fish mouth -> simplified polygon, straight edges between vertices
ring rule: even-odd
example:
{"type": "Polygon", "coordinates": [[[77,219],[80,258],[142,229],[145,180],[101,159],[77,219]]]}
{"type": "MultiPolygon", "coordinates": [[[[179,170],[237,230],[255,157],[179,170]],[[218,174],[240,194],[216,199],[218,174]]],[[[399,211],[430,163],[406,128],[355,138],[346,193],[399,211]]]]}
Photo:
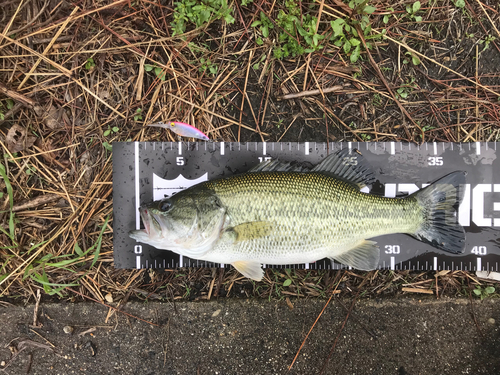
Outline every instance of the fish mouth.
{"type": "Polygon", "coordinates": [[[144,232],[149,236],[157,234],[160,235],[164,228],[161,222],[157,216],[148,210],[148,206],[140,209],[140,213],[142,221],[144,224],[144,232]]]}
{"type": "Polygon", "coordinates": [[[149,235],[150,233],[151,227],[151,222],[150,220],[151,216],[149,213],[147,208],[142,208],[144,209],[140,209],[140,215],[145,228],[144,231],[149,235]]]}

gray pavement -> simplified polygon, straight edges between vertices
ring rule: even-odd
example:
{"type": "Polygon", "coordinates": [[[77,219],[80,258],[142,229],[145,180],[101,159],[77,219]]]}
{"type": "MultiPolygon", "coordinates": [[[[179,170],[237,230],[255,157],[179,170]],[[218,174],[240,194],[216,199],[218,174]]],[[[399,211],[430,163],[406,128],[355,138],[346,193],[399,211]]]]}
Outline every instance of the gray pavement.
{"type": "MultiPolygon", "coordinates": [[[[11,340],[18,349],[27,346],[4,372],[8,374],[25,374],[30,363],[30,374],[194,374],[285,374],[305,336],[324,306],[325,300],[293,300],[293,310],[283,301],[221,299],[217,301],[188,303],[128,303],[123,310],[159,325],[154,326],[120,314],[113,315],[105,322],[109,309],[94,303],[60,304],[40,304],[38,315],[42,328],[32,328],[34,305],[23,307],[0,305],[0,362],[8,363],[11,352],[7,346],[11,340]],[[28,340],[54,347],[54,351],[44,348],[33,348],[28,340]],[[75,328],[72,334],[63,333],[65,325],[75,328]],[[94,327],[95,331],[81,335],[85,331],[94,327]]],[[[500,299],[474,300],[472,308],[468,299],[402,299],[358,300],[335,346],[325,374],[500,374],[500,299]]],[[[290,374],[319,374],[345,319],[347,312],[338,302],[332,301],[318,322],[304,346],[290,374]]],[[[348,309],[352,301],[342,300],[348,309]]]]}

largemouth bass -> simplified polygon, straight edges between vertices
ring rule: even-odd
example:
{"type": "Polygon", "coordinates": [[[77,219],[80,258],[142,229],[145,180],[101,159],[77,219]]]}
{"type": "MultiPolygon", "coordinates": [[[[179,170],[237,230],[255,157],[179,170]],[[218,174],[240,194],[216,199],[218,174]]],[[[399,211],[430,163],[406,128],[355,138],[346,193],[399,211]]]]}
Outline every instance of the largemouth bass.
{"type": "Polygon", "coordinates": [[[361,192],[362,187],[371,185],[375,178],[366,161],[357,150],[344,150],[327,157],[319,164],[310,170],[302,166],[274,161],[262,163],[246,173],[201,183],[184,190],[169,198],[142,205],[140,211],[145,230],[130,231],[130,237],[160,249],[166,249],[191,258],[232,265],[245,276],[260,281],[263,276],[262,263],[275,265],[313,262],[323,258],[328,258],[360,270],[372,270],[378,266],[381,251],[370,238],[386,234],[405,233],[446,252],[462,253],[465,245],[465,232],[457,222],[456,210],[463,197],[463,187],[465,183],[465,172],[457,171],[443,177],[427,187],[403,198],[389,198],[361,192]]]}

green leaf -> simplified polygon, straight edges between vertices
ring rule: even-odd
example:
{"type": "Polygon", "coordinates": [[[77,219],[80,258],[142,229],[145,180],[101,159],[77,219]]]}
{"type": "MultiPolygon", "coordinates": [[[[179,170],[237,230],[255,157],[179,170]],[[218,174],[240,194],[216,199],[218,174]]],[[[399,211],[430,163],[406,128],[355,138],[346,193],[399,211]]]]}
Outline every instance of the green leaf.
{"type": "Polygon", "coordinates": [[[413,13],[415,13],[419,11],[421,7],[421,5],[420,1],[416,1],[413,5],[412,7],[413,11],[413,13]]]}
{"type": "Polygon", "coordinates": [[[351,43],[349,41],[345,41],[344,45],[343,46],[344,51],[347,55],[350,52],[351,48],[351,43]]]}
{"type": "Polygon", "coordinates": [[[480,296],[482,293],[481,289],[474,289],[473,291],[475,295],[480,296]]]}
{"type": "Polygon", "coordinates": [[[262,38],[258,37],[256,40],[256,43],[259,45],[263,45],[264,42],[263,42],[262,38]]]}
{"type": "Polygon", "coordinates": [[[456,0],[455,2],[455,6],[459,8],[464,8],[465,6],[465,1],[463,0],[456,0]]]}
{"type": "Polygon", "coordinates": [[[415,64],[415,66],[420,64],[420,59],[416,56],[412,56],[412,62],[414,66],[415,64]]]}
{"type": "Polygon", "coordinates": [[[350,59],[351,63],[355,63],[359,59],[361,50],[360,45],[358,45],[353,51],[350,57],[350,59]]]}
{"type": "Polygon", "coordinates": [[[263,25],[261,28],[262,34],[266,39],[269,35],[269,29],[267,25],[263,25]]]}
{"type": "Polygon", "coordinates": [[[365,6],[364,10],[363,12],[367,14],[372,14],[376,9],[375,7],[371,6],[365,6]]]}
{"type": "Polygon", "coordinates": [[[348,41],[350,42],[352,46],[357,46],[361,44],[361,41],[358,39],[352,38],[348,41]]]}
{"type": "Polygon", "coordinates": [[[103,136],[106,137],[110,135],[111,131],[110,129],[106,129],[108,130],[104,131],[103,136]]]}
{"type": "Polygon", "coordinates": [[[255,27],[254,28],[258,26],[262,23],[261,21],[257,20],[258,21],[254,21],[251,25],[251,27],[255,27]]]}
{"type": "Polygon", "coordinates": [[[115,133],[119,131],[119,128],[115,126],[115,127],[112,128],[112,131],[115,133]]]}
{"type": "Polygon", "coordinates": [[[343,19],[336,19],[335,21],[331,21],[330,25],[331,25],[335,37],[340,36],[338,35],[343,35],[343,29],[345,22],[343,19]]]}
{"type": "Polygon", "coordinates": [[[387,24],[389,20],[389,15],[384,15],[383,20],[384,24],[387,24]]]}
{"type": "Polygon", "coordinates": [[[147,72],[151,71],[152,69],[153,71],[154,66],[149,64],[144,64],[144,70],[147,72]]]}
{"type": "Polygon", "coordinates": [[[75,242],[74,250],[77,254],[78,256],[82,256],[83,254],[83,252],[80,247],[78,243],[79,242],[75,242]]]}
{"type": "Polygon", "coordinates": [[[290,286],[292,284],[292,280],[290,279],[288,279],[283,282],[283,286],[286,287],[290,286]]]}
{"type": "Polygon", "coordinates": [[[420,16],[416,16],[415,19],[416,22],[421,22],[422,21],[422,17],[420,16]]]}
{"type": "Polygon", "coordinates": [[[12,109],[14,105],[14,101],[12,99],[8,98],[7,100],[6,98],[6,106],[8,110],[12,109]]]}
{"type": "Polygon", "coordinates": [[[495,288],[492,286],[487,287],[485,288],[485,292],[488,294],[493,294],[495,292],[495,288]]]}
{"type": "Polygon", "coordinates": [[[109,151],[112,151],[112,146],[107,142],[103,142],[103,144],[102,144],[105,149],[109,151]]]}
{"type": "Polygon", "coordinates": [[[3,179],[6,187],[7,193],[9,197],[9,205],[11,211],[13,207],[13,191],[12,186],[6,172],[5,166],[4,165],[0,163],[0,175],[3,179]]]}

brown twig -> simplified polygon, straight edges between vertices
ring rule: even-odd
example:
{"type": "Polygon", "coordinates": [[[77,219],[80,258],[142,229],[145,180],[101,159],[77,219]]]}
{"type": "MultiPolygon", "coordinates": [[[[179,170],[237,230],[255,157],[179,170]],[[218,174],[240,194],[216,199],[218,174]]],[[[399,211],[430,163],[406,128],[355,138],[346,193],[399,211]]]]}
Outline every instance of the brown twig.
{"type": "Polygon", "coordinates": [[[108,308],[121,313],[132,318],[136,319],[151,325],[153,326],[157,326],[158,327],[159,325],[148,321],[128,313],[121,310],[115,307],[109,305],[105,303],[92,298],[76,291],[68,287],[66,289],[82,297],[102,305],[108,308]]]}

